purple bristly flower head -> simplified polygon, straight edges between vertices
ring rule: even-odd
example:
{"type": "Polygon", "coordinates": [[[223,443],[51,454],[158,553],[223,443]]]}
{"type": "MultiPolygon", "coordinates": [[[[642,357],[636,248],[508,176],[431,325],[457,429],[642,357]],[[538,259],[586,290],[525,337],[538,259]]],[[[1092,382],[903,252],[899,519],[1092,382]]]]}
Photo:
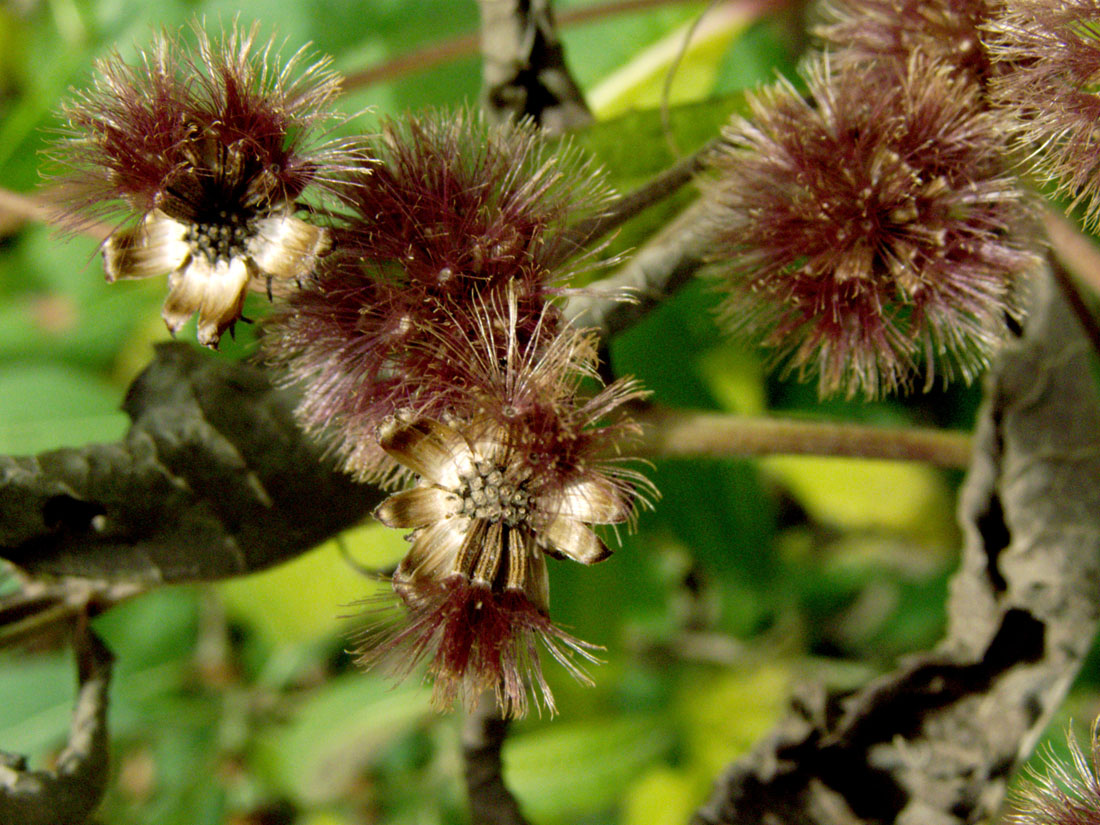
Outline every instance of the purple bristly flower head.
{"type": "Polygon", "coordinates": [[[333,116],[327,111],[340,87],[326,57],[313,61],[301,50],[279,67],[273,41],[257,42],[258,25],[244,31],[236,26],[215,42],[196,24],[197,49],[191,52],[177,36],[163,34],[131,65],[115,54],[99,61],[93,86],[62,107],[67,129],[52,154],[66,170],[63,180],[70,226],[101,216],[133,215],[103,245],[108,281],[170,273],[170,292],[164,308],[164,320],[173,333],[197,312],[199,341],[212,347],[239,317],[248,287],[270,291],[272,280],[292,283],[307,276],[330,243],[328,231],[293,216],[307,187],[332,190],[338,179],[363,166],[363,154],[346,141],[317,142],[317,130],[333,116]]]}
{"type": "Polygon", "coordinates": [[[1043,179],[1056,185],[1058,191],[1084,207],[1085,223],[1094,229],[1100,226],[1100,82],[1100,6],[1089,0],[1010,0],[988,26],[987,45],[994,60],[1003,68],[991,89],[994,101],[1012,115],[1016,143],[1025,167],[1043,179]]]}
{"type": "Polygon", "coordinates": [[[332,441],[349,471],[362,479],[383,480],[394,467],[374,438],[379,424],[400,409],[431,417],[467,408],[467,378],[453,354],[471,349],[484,306],[503,306],[508,292],[516,336],[522,341],[553,337],[562,326],[560,312],[546,301],[560,291],[569,272],[555,266],[564,257],[565,229],[574,219],[604,207],[610,195],[600,172],[569,146],[550,146],[530,124],[489,126],[478,115],[437,113],[386,124],[376,142],[377,165],[345,191],[352,214],[333,234],[336,251],[324,261],[313,279],[268,320],[264,345],[270,361],[285,367],[291,380],[303,388],[299,417],[306,428],[332,441]]]}
{"type": "Polygon", "coordinates": [[[820,395],[870,396],[907,389],[922,369],[929,387],[936,372],[971,380],[1006,330],[1007,318],[1018,314],[1017,280],[1037,262],[1025,231],[1030,215],[1014,179],[1003,169],[999,116],[980,105],[978,85],[956,76],[952,67],[915,54],[906,62],[831,70],[827,58],[818,59],[807,71],[808,95],[784,80],[751,99],[751,118],[737,118],[724,132],[724,144],[711,161],[716,177],[709,186],[725,298],[720,315],[732,332],[772,348],[775,360],[804,376],[817,374],[820,395]]]}
{"type": "Polygon", "coordinates": [[[1100,775],[1098,771],[1100,755],[1097,738],[1097,724],[1093,723],[1092,745],[1087,757],[1070,729],[1067,735],[1072,764],[1068,765],[1052,757],[1048,758],[1045,773],[1031,772],[1027,779],[1014,794],[1013,809],[1005,821],[1011,825],[1100,825],[1100,775]]]}
{"type": "Polygon", "coordinates": [[[821,7],[824,23],[814,28],[814,33],[827,43],[835,66],[880,61],[884,59],[905,63],[913,53],[919,51],[937,60],[958,67],[979,83],[984,83],[992,74],[991,62],[982,42],[981,29],[990,16],[990,0],[826,0],[821,7]]]}
{"type": "Polygon", "coordinates": [[[604,560],[611,552],[589,525],[627,523],[656,495],[649,481],[619,458],[618,448],[638,431],[619,407],[644,395],[632,381],[619,381],[581,401],[577,381],[594,374],[595,344],[593,334],[568,327],[549,340],[517,338],[515,295],[509,294],[504,306],[483,305],[472,348],[447,350],[465,375],[468,392],[464,408],[438,419],[402,415],[385,421],[379,432],[380,449],[417,479],[414,487],[394,494],[379,506],[375,516],[387,526],[410,529],[412,546],[392,579],[406,611],[365,634],[361,651],[363,664],[386,663],[403,676],[422,658],[429,658],[439,706],[450,706],[458,696],[469,706],[484,690],[494,690],[504,711],[516,716],[526,712],[530,687],[537,702],[553,710],[553,699],[540,668],[536,641],[578,678],[586,680],[572,656],[594,661],[589,647],[550,623],[546,556],[571,559],[587,565],[604,560]]]}

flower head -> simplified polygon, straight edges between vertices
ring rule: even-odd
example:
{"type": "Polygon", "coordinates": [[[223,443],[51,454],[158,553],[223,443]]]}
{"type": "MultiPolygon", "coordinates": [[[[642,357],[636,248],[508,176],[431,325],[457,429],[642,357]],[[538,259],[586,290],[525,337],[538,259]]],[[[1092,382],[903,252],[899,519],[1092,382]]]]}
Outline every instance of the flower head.
{"type": "Polygon", "coordinates": [[[386,124],[376,142],[377,166],[346,190],[353,215],[333,232],[336,251],[326,259],[312,280],[269,319],[264,344],[271,362],[285,366],[291,379],[305,390],[297,413],[307,428],[331,440],[349,470],[364,479],[381,480],[394,468],[373,437],[380,423],[400,409],[431,417],[466,407],[468,374],[461,359],[476,344],[478,326],[506,321],[483,321],[486,306],[512,306],[511,324],[519,341],[552,339],[562,324],[559,311],[547,302],[569,274],[555,267],[563,256],[564,228],[578,216],[601,206],[609,196],[601,175],[570,147],[551,148],[530,124],[490,126],[479,117],[463,112],[448,115],[434,114],[386,124]]]}
{"type": "Polygon", "coordinates": [[[407,611],[406,620],[368,639],[361,656],[368,665],[399,651],[407,654],[406,670],[422,657],[431,656],[430,671],[435,679],[437,704],[444,708],[460,697],[470,706],[485,689],[495,690],[503,709],[516,716],[526,713],[528,683],[536,688],[535,700],[553,710],[553,698],[541,670],[535,642],[540,642],[574,677],[587,680],[571,654],[593,661],[592,646],[576,639],[550,623],[547,555],[594,565],[611,553],[588,524],[617,524],[629,520],[634,510],[627,485],[597,466],[540,471],[526,451],[527,435],[487,419],[446,423],[422,419],[410,422],[392,421],[380,437],[384,450],[418,474],[417,486],[389,497],[376,511],[376,517],[388,526],[412,529],[410,550],[392,579],[407,611]]]}
{"type": "Polygon", "coordinates": [[[1036,261],[1019,230],[1029,216],[1014,181],[1002,168],[997,116],[979,105],[977,85],[955,78],[953,69],[916,53],[905,64],[848,67],[832,74],[826,59],[813,64],[807,74],[809,93],[805,96],[783,81],[752,100],[752,120],[738,119],[724,132],[725,144],[711,163],[717,175],[710,188],[718,255],[725,271],[722,316],[735,332],[759,340],[801,373],[818,373],[819,392],[874,395],[906,388],[919,368],[930,384],[936,371],[972,377],[1006,328],[1007,316],[1017,314],[1016,279],[1036,261]]]}
{"type": "Polygon", "coordinates": [[[1082,0],[1011,0],[989,26],[987,41],[990,54],[1004,69],[991,88],[995,101],[1014,115],[1017,143],[1031,171],[1056,184],[1059,192],[1084,205],[1086,222],[1094,228],[1100,224],[1100,157],[1096,151],[1100,141],[1100,5],[1082,0]]]}
{"type": "Polygon", "coordinates": [[[330,243],[327,231],[295,217],[299,198],[309,185],[332,188],[336,178],[356,164],[357,153],[340,142],[306,148],[340,85],[324,58],[301,69],[306,54],[300,50],[281,69],[274,64],[272,41],[257,45],[257,25],[246,32],[236,27],[215,43],[197,25],[198,55],[189,54],[177,38],[162,34],[133,66],[115,54],[98,63],[95,85],[64,107],[68,133],[54,154],[68,170],[71,222],[123,211],[138,217],[114,231],[103,246],[108,280],[170,273],[170,292],[164,308],[164,320],[173,333],[197,311],[200,342],[212,346],[239,317],[248,286],[270,291],[272,279],[293,281],[307,276],[330,243]]]}
{"type": "Polygon", "coordinates": [[[1091,758],[1086,756],[1070,730],[1068,740],[1072,761],[1072,767],[1052,758],[1047,761],[1047,772],[1043,775],[1034,772],[1015,795],[1015,809],[1006,820],[1014,825],[1098,825],[1100,821],[1100,776],[1097,771],[1100,748],[1097,739],[1097,724],[1093,724],[1091,758]]]}
{"type": "Polygon", "coordinates": [[[961,69],[975,81],[983,83],[991,76],[992,66],[981,39],[981,30],[990,15],[989,0],[826,0],[822,7],[825,23],[815,28],[815,33],[829,44],[836,64],[867,63],[889,58],[903,64],[917,51],[961,69]]]}
{"type": "Polygon", "coordinates": [[[361,659],[368,664],[391,658],[406,673],[419,659],[429,656],[438,705],[449,706],[459,696],[469,705],[485,690],[494,689],[503,708],[516,716],[526,712],[528,684],[535,685],[535,701],[554,709],[536,650],[538,641],[575,676],[584,679],[573,654],[594,662],[590,647],[550,623],[546,555],[594,565],[611,553],[589,525],[627,523],[652,489],[642,476],[615,458],[614,447],[635,429],[628,420],[613,415],[621,404],[642,394],[631,381],[616,382],[587,400],[576,399],[576,376],[590,373],[594,351],[591,335],[568,328],[549,342],[518,342],[511,322],[503,333],[495,332],[486,313],[479,335],[503,340],[482,340],[476,354],[465,358],[469,393],[464,414],[435,419],[407,415],[389,419],[379,433],[380,448],[417,478],[416,486],[389,497],[375,513],[388,526],[411,529],[411,549],[394,574],[393,584],[407,611],[404,618],[366,636],[361,659]]]}

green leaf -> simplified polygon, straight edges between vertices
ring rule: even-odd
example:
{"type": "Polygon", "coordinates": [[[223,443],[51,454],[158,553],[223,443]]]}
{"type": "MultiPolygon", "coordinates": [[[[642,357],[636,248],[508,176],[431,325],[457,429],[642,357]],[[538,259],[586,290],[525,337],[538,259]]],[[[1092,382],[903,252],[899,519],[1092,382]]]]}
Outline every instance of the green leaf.
{"type": "Polygon", "coordinates": [[[130,425],[127,418],[119,409],[120,392],[96,377],[77,369],[58,364],[15,363],[0,367],[0,453],[29,454],[64,446],[78,446],[84,443],[119,440],[130,425]]]}
{"type": "MultiPolygon", "coordinates": [[[[4,675],[0,682],[0,750],[31,755],[40,755],[48,748],[59,746],[67,736],[75,693],[76,675],[71,656],[65,653],[53,653],[42,655],[20,655],[7,651],[0,655],[0,670],[4,675]]],[[[32,762],[31,767],[42,767],[32,762]]]]}
{"type": "Polygon", "coordinates": [[[757,10],[734,4],[728,4],[711,9],[701,17],[671,32],[641,52],[588,91],[587,99],[593,113],[601,120],[635,109],[651,109],[660,107],[663,101],[670,105],[703,99],[713,90],[730,43],[744,32],[759,14],[757,10]]]}
{"type": "MultiPolygon", "coordinates": [[[[369,579],[353,568],[341,553],[337,542],[331,542],[288,563],[258,574],[223,582],[218,587],[229,614],[245,622],[270,645],[277,646],[306,641],[321,636],[347,633],[349,624],[347,617],[362,612],[362,600],[385,591],[388,586],[369,579]],[[303,587],[302,582],[310,582],[310,587],[303,587]]],[[[367,568],[381,569],[396,564],[408,549],[401,532],[374,523],[345,533],[341,538],[349,557],[367,568]]]]}
{"type": "Polygon", "coordinates": [[[292,720],[287,725],[268,729],[259,735],[254,754],[255,762],[264,769],[278,786],[298,800],[314,805],[344,798],[359,781],[365,769],[382,755],[386,748],[421,725],[433,716],[429,690],[411,679],[395,686],[377,674],[352,673],[329,681],[295,709],[292,720]]]}
{"type": "Polygon", "coordinates": [[[661,717],[636,715],[616,718],[597,717],[570,724],[559,724],[515,736],[506,741],[503,752],[506,781],[532,820],[546,824],[571,822],[578,814],[609,809],[619,801],[624,790],[640,771],[668,752],[673,741],[668,725],[661,717]]]}

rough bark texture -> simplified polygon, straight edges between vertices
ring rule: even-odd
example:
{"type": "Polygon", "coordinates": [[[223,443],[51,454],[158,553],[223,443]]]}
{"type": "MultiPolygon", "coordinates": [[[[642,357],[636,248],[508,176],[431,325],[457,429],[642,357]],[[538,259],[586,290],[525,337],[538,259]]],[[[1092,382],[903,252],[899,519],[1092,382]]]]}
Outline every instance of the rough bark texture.
{"type": "Polygon", "coordinates": [[[974,460],[961,496],[959,514],[966,538],[961,566],[952,583],[947,637],[934,651],[911,657],[895,671],[846,696],[805,691],[790,716],[765,743],[730,767],[694,820],[696,824],[853,825],[858,822],[909,825],[958,825],[992,817],[1003,801],[1006,781],[1030,750],[1063,697],[1090,646],[1097,624],[1100,584],[1100,417],[1087,357],[1088,346],[1056,289],[1045,276],[1036,287],[1026,333],[1004,350],[990,374],[976,436],[974,460]]]}
{"type": "Polygon", "coordinates": [[[580,91],[565,65],[563,50],[555,29],[549,0],[480,0],[484,107],[490,117],[499,121],[528,117],[555,134],[589,123],[592,119],[580,91]]]}
{"type": "Polygon", "coordinates": [[[294,395],[272,387],[267,372],[249,365],[218,360],[185,344],[160,345],[155,360],[131,386],[123,407],[134,423],[123,442],[47,452],[37,456],[0,457],[0,555],[27,573],[146,585],[216,579],[256,571],[293,558],[366,517],[381,496],[373,488],[353,482],[322,457],[322,450],[300,432],[292,417],[294,395]]]}

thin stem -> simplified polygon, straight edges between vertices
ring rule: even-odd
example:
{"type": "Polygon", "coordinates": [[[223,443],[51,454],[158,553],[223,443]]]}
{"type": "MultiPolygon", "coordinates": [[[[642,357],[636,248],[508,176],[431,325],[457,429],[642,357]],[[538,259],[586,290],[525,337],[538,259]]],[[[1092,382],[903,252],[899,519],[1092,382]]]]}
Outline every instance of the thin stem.
{"type": "Polygon", "coordinates": [[[1069,219],[1049,207],[1045,206],[1041,209],[1040,218],[1054,253],[1058,259],[1071,273],[1086,283],[1094,293],[1100,294],[1100,251],[1086,235],[1069,219]]]}
{"type": "Polygon", "coordinates": [[[639,417],[647,430],[638,451],[643,457],[747,456],[775,454],[801,454],[928,462],[939,467],[962,468],[968,467],[971,451],[971,437],[965,433],[917,428],[893,429],[856,425],[744,416],[692,411],[681,411],[655,408],[639,417]]]}
{"type": "Polygon", "coordinates": [[[635,254],[611,276],[594,284],[592,290],[570,296],[563,308],[566,317],[578,327],[597,329],[606,338],[629,327],[682,286],[702,267],[711,247],[709,209],[705,201],[697,200],[643,244],[635,254]]]}
{"type": "Polygon", "coordinates": [[[565,233],[560,254],[549,263],[550,268],[558,265],[614,230],[652,205],[670,196],[691,180],[702,169],[705,156],[721,142],[716,139],[707,143],[692,155],[679,161],[646,183],[614,202],[606,212],[579,222],[565,233]]]}
{"type": "Polygon", "coordinates": [[[8,190],[0,187],[0,219],[6,222],[12,220],[20,222],[27,221],[35,221],[48,222],[50,215],[50,209],[37,198],[8,190]]]}
{"type": "Polygon", "coordinates": [[[1082,234],[1072,222],[1049,208],[1044,208],[1041,217],[1054,253],[1049,263],[1052,275],[1060,290],[1089,339],[1094,351],[1100,354],[1100,324],[1081,294],[1077,281],[1084,282],[1095,294],[1100,292],[1100,252],[1087,237],[1082,234]]]}
{"type": "Polygon", "coordinates": [[[1085,301],[1074,278],[1056,257],[1050,261],[1050,269],[1054,280],[1089,340],[1095,353],[1100,354],[1100,327],[1095,316],[1085,301]]]}
{"type": "Polygon", "coordinates": [[[463,732],[466,781],[472,821],[481,825],[529,825],[517,801],[504,783],[501,751],[509,726],[508,720],[501,717],[493,693],[486,693],[467,720],[463,732]]]}

